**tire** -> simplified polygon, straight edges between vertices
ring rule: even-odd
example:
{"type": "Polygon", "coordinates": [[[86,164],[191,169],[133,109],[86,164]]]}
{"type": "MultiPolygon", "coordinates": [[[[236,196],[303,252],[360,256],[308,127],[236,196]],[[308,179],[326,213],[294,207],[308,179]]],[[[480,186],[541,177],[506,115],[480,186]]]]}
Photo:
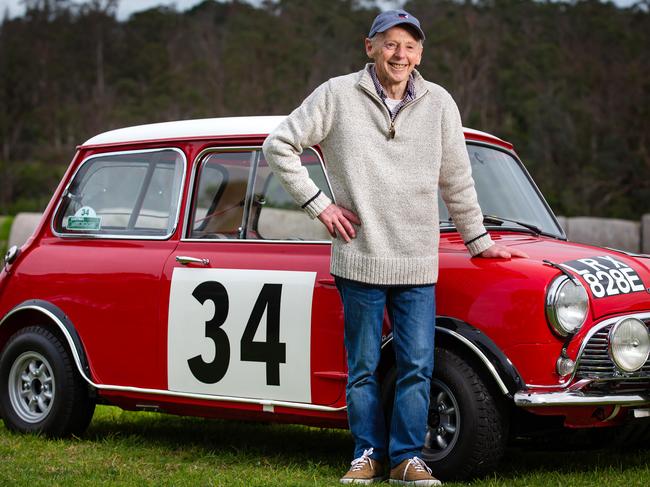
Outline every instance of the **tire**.
{"type": "Polygon", "coordinates": [[[16,432],[44,434],[48,436],[57,437],[82,434],[90,424],[95,408],[95,401],[90,395],[88,386],[79,374],[69,352],[59,339],[45,328],[38,326],[30,326],[15,333],[8,341],[0,356],[0,412],[7,428],[16,432]]]}
{"type": "MultiPolygon", "coordinates": [[[[421,456],[431,469],[434,475],[442,480],[464,480],[479,477],[494,471],[504,453],[508,438],[508,421],[504,406],[500,397],[495,396],[485,382],[469,363],[455,353],[445,349],[436,348],[434,373],[432,377],[428,423],[424,447],[421,456]]],[[[388,422],[392,411],[396,373],[394,367],[386,375],[384,389],[384,407],[388,422]]]]}

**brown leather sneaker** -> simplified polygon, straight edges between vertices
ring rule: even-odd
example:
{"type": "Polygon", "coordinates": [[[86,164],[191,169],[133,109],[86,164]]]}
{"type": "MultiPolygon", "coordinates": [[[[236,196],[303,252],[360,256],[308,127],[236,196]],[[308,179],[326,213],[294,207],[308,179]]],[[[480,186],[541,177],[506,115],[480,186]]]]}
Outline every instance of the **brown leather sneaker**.
{"type": "Polygon", "coordinates": [[[441,481],[431,475],[431,471],[423,460],[416,456],[410,459],[405,460],[395,467],[390,472],[390,484],[399,485],[404,485],[422,487],[441,485],[441,481]]]}
{"type": "Polygon", "coordinates": [[[383,465],[369,456],[373,453],[373,448],[371,448],[364,451],[362,456],[352,461],[350,470],[340,479],[340,483],[345,484],[369,484],[382,481],[385,477],[383,465]]]}

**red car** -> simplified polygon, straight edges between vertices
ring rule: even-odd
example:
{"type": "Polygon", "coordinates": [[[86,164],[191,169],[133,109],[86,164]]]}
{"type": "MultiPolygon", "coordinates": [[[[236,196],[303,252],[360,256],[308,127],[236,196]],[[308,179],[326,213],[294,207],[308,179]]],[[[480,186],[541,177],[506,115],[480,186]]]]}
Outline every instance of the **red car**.
{"type": "MultiPolygon", "coordinates": [[[[279,116],[169,122],[115,130],[94,137],[79,147],[38,228],[25,246],[8,250],[0,275],[0,413],[8,429],[59,436],[84,432],[97,403],[186,415],[346,427],[346,370],[341,303],[329,269],[330,243],[324,227],[298,209],[269,168],[260,149],[265,136],[281,121],[279,116]]],[[[650,401],[650,261],[647,256],[570,243],[510,144],[486,133],[466,129],[465,134],[485,223],[495,241],[524,250],[531,258],[507,260],[471,259],[441,202],[440,279],[437,288],[436,360],[424,458],[441,478],[473,477],[496,467],[509,439],[541,427],[589,428],[626,425],[649,429],[650,401]]],[[[386,407],[390,410],[394,376],[390,323],[386,317],[381,373],[386,407]]],[[[324,193],[331,194],[322,156],[317,146],[302,154],[303,164],[324,193]]]]}

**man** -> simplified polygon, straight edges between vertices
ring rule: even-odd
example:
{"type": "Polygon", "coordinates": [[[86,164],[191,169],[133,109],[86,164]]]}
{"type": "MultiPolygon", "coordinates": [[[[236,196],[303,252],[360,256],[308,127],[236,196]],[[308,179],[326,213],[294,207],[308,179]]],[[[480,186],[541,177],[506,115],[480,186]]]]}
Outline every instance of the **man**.
{"type": "Polygon", "coordinates": [[[458,110],[451,96],[441,86],[425,81],[415,69],[422,59],[424,34],[417,19],[403,10],[391,10],[376,16],[365,44],[366,54],[374,61],[359,72],[334,78],[317,88],[264,142],[265,157],[291,195],[312,218],[318,217],[333,237],[331,268],[343,302],[348,370],[347,398],[349,426],[355,441],[354,461],[341,483],[370,483],[383,480],[386,463],[390,466],[390,482],[396,484],[426,486],[440,483],[418,456],[424,444],[433,361],[435,316],[434,286],[437,279],[439,230],[438,211],[438,188],[472,256],[509,258],[526,254],[494,244],[482,224],[482,213],[478,204],[458,110]],[[386,429],[380,398],[380,387],[376,373],[379,362],[382,324],[385,307],[391,319],[397,372],[395,399],[389,433],[386,429]],[[336,204],[317,188],[298,158],[303,149],[319,143],[325,157],[336,204]]]}

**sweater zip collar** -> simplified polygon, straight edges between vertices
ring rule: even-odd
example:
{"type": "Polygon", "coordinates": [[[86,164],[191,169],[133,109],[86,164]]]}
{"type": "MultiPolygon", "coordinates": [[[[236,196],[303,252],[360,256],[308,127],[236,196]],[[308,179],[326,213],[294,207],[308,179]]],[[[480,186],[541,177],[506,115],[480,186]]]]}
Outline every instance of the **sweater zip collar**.
{"type": "Polygon", "coordinates": [[[395,128],[395,124],[398,116],[408,107],[416,103],[429,92],[426,86],[423,79],[417,70],[413,71],[415,90],[415,98],[405,103],[397,114],[393,117],[384,102],[377,93],[373,82],[368,70],[372,63],[368,63],[365,67],[361,74],[358,84],[363,91],[364,91],[382,107],[384,115],[387,117],[388,127],[387,135],[388,139],[394,139],[396,133],[395,128]]]}
{"type": "MultiPolygon", "coordinates": [[[[411,73],[407,81],[406,89],[404,95],[397,105],[392,110],[389,106],[389,111],[392,119],[394,119],[404,105],[415,98],[416,93],[413,73],[411,73]]],[[[375,65],[370,64],[367,69],[375,88],[375,91],[382,101],[388,106],[386,102],[388,96],[377,75],[375,65]]]]}

